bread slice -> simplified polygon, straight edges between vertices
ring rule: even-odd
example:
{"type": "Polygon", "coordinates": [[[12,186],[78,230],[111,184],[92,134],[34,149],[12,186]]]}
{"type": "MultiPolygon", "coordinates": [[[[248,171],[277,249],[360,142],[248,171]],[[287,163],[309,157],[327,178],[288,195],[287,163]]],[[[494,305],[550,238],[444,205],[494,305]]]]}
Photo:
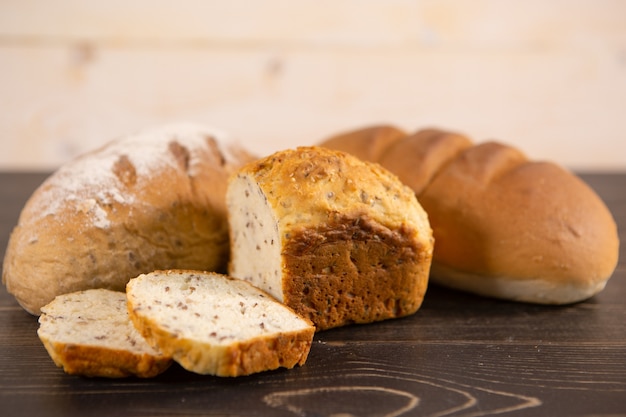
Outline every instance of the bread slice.
{"type": "Polygon", "coordinates": [[[433,250],[433,238],[427,215],[418,202],[413,191],[387,170],[376,164],[364,162],[348,154],[318,147],[302,147],[295,149],[282,151],[246,165],[230,178],[226,195],[231,236],[231,258],[228,274],[248,281],[265,290],[303,316],[308,318],[321,330],[356,323],[366,323],[411,315],[419,309],[426,291],[433,250]]]}
{"type": "Polygon", "coordinates": [[[131,318],[137,328],[149,342],[172,357],[186,369],[195,373],[222,376],[241,376],[282,367],[289,368],[305,363],[311,346],[315,328],[310,321],[300,317],[291,309],[278,302],[268,294],[246,282],[216,273],[182,270],[167,270],[144,274],[131,280],[127,286],[128,307],[131,318]]]}
{"type": "Polygon", "coordinates": [[[39,322],[38,336],[56,365],[63,368],[66,373],[94,377],[108,377],[112,378],[132,376],[143,377],[153,377],[165,371],[172,362],[171,358],[162,354],[148,344],[130,322],[127,311],[127,301],[124,293],[103,289],[93,289],[58,296],[51,302],[43,307],[39,322]]]}

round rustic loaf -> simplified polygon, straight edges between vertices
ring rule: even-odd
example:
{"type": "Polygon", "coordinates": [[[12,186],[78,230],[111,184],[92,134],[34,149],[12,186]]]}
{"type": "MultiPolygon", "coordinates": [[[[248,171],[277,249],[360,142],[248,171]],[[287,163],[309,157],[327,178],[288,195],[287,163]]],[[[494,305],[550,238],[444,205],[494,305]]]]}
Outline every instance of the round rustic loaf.
{"type": "Polygon", "coordinates": [[[175,124],[140,132],[111,142],[64,165],[37,189],[26,204],[12,233],[4,259],[2,279],[8,290],[28,312],[35,314],[57,295],[92,288],[105,288],[123,291],[129,278],[158,269],[180,268],[225,271],[229,254],[228,229],[224,199],[228,175],[253,157],[229,140],[225,134],[215,129],[188,124],[175,124]]]}
{"type": "Polygon", "coordinates": [[[350,152],[362,159],[376,161],[387,168],[413,189],[429,217],[436,243],[434,251],[431,278],[433,282],[482,295],[512,300],[544,304],[567,304],[587,299],[603,289],[616,267],[619,253],[619,240],[616,224],[608,208],[595,192],[577,176],[555,163],[529,160],[521,151],[505,144],[492,141],[476,144],[463,135],[438,129],[427,129],[402,136],[399,130],[391,126],[377,126],[340,134],[322,142],[323,146],[350,152]],[[367,148],[374,146],[375,153],[367,148]]]}

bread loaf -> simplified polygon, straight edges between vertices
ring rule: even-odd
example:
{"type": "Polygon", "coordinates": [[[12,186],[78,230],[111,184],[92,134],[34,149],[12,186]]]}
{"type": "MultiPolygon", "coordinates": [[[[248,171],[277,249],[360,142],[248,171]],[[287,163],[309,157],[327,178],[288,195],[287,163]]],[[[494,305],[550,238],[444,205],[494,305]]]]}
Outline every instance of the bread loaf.
{"type": "Polygon", "coordinates": [[[123,290],[129,278],[157,269],[180,268],[213,270],[225,272],[228,258],[229,244],[224,198],[228,174],[252,158],[218,130],[186,124],[164,126],[121,138],[65,164],[36,190],[23,209],[17,225],[12,233],[4,259],[2,279],[8,290],[28,312],[35,314],[57,295],[92,288],[123,290]]]}
{"type": "Polygon", "coordinates": [[[131,376],[144,377],[153,377],[165,371],[172,362],[171,358],[150,346],[137,331],[129,319],[127,308],[127,301],[125,293],[102,289],[93,289],[58,296],[51,302],[42,308],[39,323],[38,335],[56,365],[63,368],[67,373],[92,377],[105,377],[114,378],[131,376]]]}
{"type": "Polygon", "coordinates": [[[435,129],[423,130],[400,138],[395,127],[381,126],[344,133],[321,142],[322,146],[351,152],[358,157],[379,162],[412,188],[429,216],[436,243],[434,252],[431,278],[433,282],[487,296],[541,304],[567,304],[587,299],[602,290],[617,265],[619,246],[616,223],[606,206],[593,190],[575,175],[555,163],[530,161],[521,151],[505,144],[496,142],[474,143],[463,135],[435,129]],[[393,137],[378,148],[373,158],[365,146],[379,137],[393,137]]]}
{"type": "Polygon", "coordinates": [[[128,307],[131,318],[135,325],[148,341],[166,354],[171,356],[186,369],[197,373],[221,376],[241,376],[282,367],[289,368],[305,363],[310,349],[314,333],[314,327],[311,322],[301,317],[266,293],[241,280],[214,273],[179,271],[158,271],[132,279],[127,286],[128,307]]]}
{"type": "Polygon", "coordinates": [[[226,196],[231,236],[231,250],[230,275],[246,280],[268,292],[303,316],[308,318],[321,330],[353,323],[365,323],[409,315],[417,311],[426,291],[433,247],[432,235],[427,216],[410,189],[402,184],[399,179],[378,165],[364,162],[347,154],[317,147],[301,147],[297,149],[282,151],[246,165],[230,178],[226,196]]]}

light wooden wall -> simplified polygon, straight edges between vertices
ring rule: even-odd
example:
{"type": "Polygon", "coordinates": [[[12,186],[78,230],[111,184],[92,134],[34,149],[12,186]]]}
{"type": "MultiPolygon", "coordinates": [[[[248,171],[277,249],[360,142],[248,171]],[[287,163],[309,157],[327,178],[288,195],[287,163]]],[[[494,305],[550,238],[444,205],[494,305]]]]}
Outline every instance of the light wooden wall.
{"type": "Polygon", "coordinates": [[[318,1],[106,0],[0,0],[0,169],[50,169],[119,135],[145,127],[182,120],[215,126],[230,132],[255,153],[264,154],[284,148],[315,143],[330,134],[375,123],[392,123],[408,130],[436,126],[464,132],[477,141],[497,139],[517,146],[533,158],[553,160],[574,169],[626,170],[626,0],[346,0],[318,1]]]}

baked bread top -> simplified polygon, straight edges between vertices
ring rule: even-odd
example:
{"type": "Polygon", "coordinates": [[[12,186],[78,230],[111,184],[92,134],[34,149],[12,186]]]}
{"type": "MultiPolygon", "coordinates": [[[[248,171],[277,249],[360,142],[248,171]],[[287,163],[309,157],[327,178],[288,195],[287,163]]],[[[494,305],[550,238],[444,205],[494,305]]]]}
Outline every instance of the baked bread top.
{"type": "Polygon", "coordinates": [[[404,225],[417,223],[415,230],[430,230],[427,217],[421,206],[416,202],[414,193],[387,170],[376,164],[367,163],[342,152],[316,147],[299,147],[295,149],[278,152],[264,159],[252,162],[238,171],[238,175],[247,174],[252,176],[266,195],[282,228],[286,229],[329,223],[329,216],[339,213],[347,217],[365,216],[392,229],[397,229],[404,225]]]}

